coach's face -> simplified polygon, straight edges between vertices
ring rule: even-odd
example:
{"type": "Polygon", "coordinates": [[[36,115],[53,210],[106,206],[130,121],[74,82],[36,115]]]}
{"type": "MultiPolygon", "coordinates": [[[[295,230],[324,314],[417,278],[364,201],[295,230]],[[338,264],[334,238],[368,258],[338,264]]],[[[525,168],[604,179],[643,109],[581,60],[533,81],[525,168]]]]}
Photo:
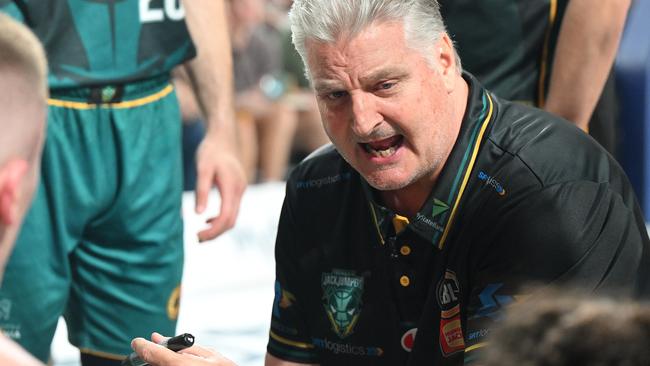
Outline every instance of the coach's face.
{"type": "Polygon", "coordinates": [[[307,59],[325,130],[340,153],[374,188],[381,190],[397,190],[416,184],[432,185],[443,166],[456,140],[460,123],[453,116],[458,115],[451,94],[460,76],[455,68],[453,50],[449,38],[445,35],[432,47],[430,60],[425,59],[422,53],[407,47],[402,22],[384,22],[373,24],[353,38],[344,38],[334,43],[325,43],[309,39],[306,43],[307,59]]]}

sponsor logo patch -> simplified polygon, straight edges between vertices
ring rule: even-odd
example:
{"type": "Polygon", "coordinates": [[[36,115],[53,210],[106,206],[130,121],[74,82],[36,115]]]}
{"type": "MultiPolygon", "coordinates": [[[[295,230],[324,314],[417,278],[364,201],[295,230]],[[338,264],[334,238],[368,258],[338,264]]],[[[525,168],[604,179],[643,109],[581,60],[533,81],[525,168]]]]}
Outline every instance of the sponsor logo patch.
{"type": "Polygon", "coordinates": [[[417,331],[417,328],[413,328],[404,333],[404,334],[401,338],[401,345],[404,350],[408,352],[411,352],[413,348],[414,343],[417,331]]]}
{"type": "Polygon", "coordinates": [[[465,349],[465,344],[462,331],[460,315],[457,315],[450,319],[441,319],[440,326],[440,345],[444,356],[448,356],[454,353],[461,351],[465,349]]]}
{"type": "Polygon", "coordinates": [[[484,182],[485,185],[490,186],[501,196],[505,196],[506,195],[506,191],[503,187],[495,178],[490,176],[484,172],[483,171],[479,171],[478,175],[478,179],[484,182]]]}
{"type": "Polygon", "coordinates": [[[465,349],[465,345],[460,317],[460,287],[455,272],[447,269],[443,277],[439,282],[436,288],[437,299],[441,310],[441,316],[439,334],[439,341],[442,352],[445,357],[465,349]]]}
{"type": "Polygon", "coordinates": [[[437,294],[438,302],[442,310],[445,311],[449,310],[459,305],[460,287],[455,272],[447,270],[444,276],[440,281],[437,286],[436,290],[437,294]]]}
{"type": "Polygon", "coordinates": [[[309,189],[316,188],[316,189],[350,179],[351,173],[347,173],[330,176],[309,180],[300,181],[296,182],[296,189],[309,189]]]}
{"type": "Polygon", "coordinates": [[[359,317],[361,310],[362,297],[364,281],[363,277],[357,276],[351,271],[346,271],[334,269],[331,273],[323,273],[321,279],[321,283],[323,294],[324,308],[332,326],[332,330],[342,339],[352,334],[359,317]]]}
{"type": "Polygon", "coordinates": [[[443,213],[449,210],[449,205],[446,203],[434,197],[434,201],[432,211],[432,217],[434,217],[443,213]]]}
{"type": "Polygon", "coordinates": [[[433,221],[429,218],[422,214],[418,212],[417,214],[416,212],[416,220],[422,222],[427,225],[431,227],[435,230],[439,232],[444,232],[445,227],[444,227],[438,223],[433,221]]]}
{"type": "Polygon", "coordinates": [[[378,357],[383,355],[383,349],[379,347],[375,347],[361,346],[331,341],[327,339],[313,338],[312,343],[316,348],[323,349],[335,354],[345,354],[357,356],[371,356],[378,357]]]}

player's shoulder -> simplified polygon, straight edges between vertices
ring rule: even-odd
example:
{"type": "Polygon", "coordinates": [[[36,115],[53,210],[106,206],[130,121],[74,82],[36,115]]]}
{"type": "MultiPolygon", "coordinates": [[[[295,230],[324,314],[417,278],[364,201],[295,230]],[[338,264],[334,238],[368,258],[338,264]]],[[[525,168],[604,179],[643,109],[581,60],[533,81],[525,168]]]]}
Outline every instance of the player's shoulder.
{"type": "Polygon", "coordinates": [[[599,145],[595,140],[566,120],[536,108],[504,100],[494,97],[497,108],[495,124],[489,135],[488,140],[509,156],[519,160],[523,166],[536,176],[544,186],[563,182],[582,180],[597,182],[607,182],[612,178],[623,174],[622,170],[606,150],[599,145]]]}

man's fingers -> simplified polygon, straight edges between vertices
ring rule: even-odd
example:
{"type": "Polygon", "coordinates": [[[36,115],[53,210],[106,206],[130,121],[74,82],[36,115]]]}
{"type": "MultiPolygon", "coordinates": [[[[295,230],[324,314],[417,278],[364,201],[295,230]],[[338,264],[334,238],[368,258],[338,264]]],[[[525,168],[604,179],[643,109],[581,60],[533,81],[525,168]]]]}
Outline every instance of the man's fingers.
{"type": "Polygon", "coordinates": [[[173,365],[175,360],[178,356],[176,353],[155,343],[146,340],[142,338],[137,338],[132,341],[131,346],[136,353],[146,362],[156,366],[164,366],[173,365]]]}
{"type": "Polygon", "coordinates": [[[198,237],[200,242],[210,240],[215,238],[224,232],[228,229],[225,219],[226,218],[221,215],[210,219],[205,222],[209,224],[209,226],[207,229],[203,230],[198,233],[198,237]]]}
{"type": "Polygon", "coordinates": [[[169,337],[166,337],[157,332],[153,332],[151,336],[151,341],[157,344],[159,344],[166,340],[167,339],[169,339],[169,337]]]}
{"type": "Polygon", "coordinates": [[[221,202],[219,215],[206,221],[211,227],[198,233],[199,240],[202,241],[213,239],[233,227],[236,221],[242,196],[246,186],[245,184],[240,184],[235,180],[230,180],[230,177],[220,177],[217,180],[217,186],[221,195],[221,202]]]}
{"type": "Polygon", "coordinates": [[[197,214],[201,214],[205,209],[207,205],[208,195],[212,185],[212,171],[201,166],[197,166],[197,172],[196,195],[196,201],[195,210],[197,214]]]}
{"type": "Polygon", "coordinates": [[[198,345],[193,345],[193,346],[183,350],[179,351],[179,353],[188,354],[199,357],[208,359],[215,356],[217,353],[214,351],[208,348],[198,345]]]}

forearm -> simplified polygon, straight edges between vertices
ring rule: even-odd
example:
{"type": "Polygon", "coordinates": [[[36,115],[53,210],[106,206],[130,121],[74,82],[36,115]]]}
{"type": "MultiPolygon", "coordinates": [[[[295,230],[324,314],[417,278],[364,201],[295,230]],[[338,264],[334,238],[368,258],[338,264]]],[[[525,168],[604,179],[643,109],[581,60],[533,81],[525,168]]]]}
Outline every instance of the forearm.
{"type": "Polygon", "coordinates": [[[630,3],[630,0],[604,0],[594,6],[593,0],[570,0],[567,7],[558,38],[553,64],[548,93],[544,109],[571,121],[581,128],[587,130],[589,120],[601,93],[614,61],[630,3]]]}
{"type": "Polygon", "coordinates": [[[181,111],[182,118],[184,122],[193,122],[203,118],[202,112],[199,106],[190,80],[184,65],[175,68],[172,74],[175,88],[181,111]]]}
{"type": "Polygon", "coordinates": [[[186,10],[187,24],[197,49],[197,57],[189,62],[186,67],[206,123],[206,137],[218,139],[220,143],[229,144],[234,147],[236,132],[233,109],[233,84],[231,48],[227,30],[227,23],[223,0],[191,0],[183,2],[186,10]]]}

